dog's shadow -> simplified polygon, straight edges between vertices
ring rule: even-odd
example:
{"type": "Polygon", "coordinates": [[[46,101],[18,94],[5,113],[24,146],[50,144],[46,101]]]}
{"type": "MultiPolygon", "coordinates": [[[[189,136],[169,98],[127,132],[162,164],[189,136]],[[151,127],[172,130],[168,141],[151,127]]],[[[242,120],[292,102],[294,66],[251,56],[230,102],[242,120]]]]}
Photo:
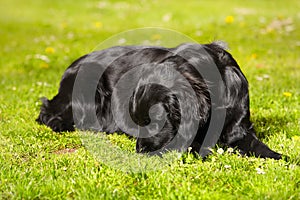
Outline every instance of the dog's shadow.
{"type": "MultiPolygon", "coordinates": [[[[257,116],[253,115],[251,119],[254,125],[255,131],[256,129],[256,134],[259,139],[266,139],[273,134],[285,134],[286,139],[287,138],[291,138],[293,136],[291,132],[289,131],[290,127],[290,123],[292,123],[292,119],[285,116],[278,115],[266,116],[257,116]]],[[[300,154],[297,154],[299,155],[288,157],[290,156],[286,156],[285,155],[284,160],[288,161],[293,164],[300,166],[300,154]]]]}
{"type": "MultiPolygon", "coordinates": [[[[287,130],[289,129],[288,124],[290,123],[290,119],[286,118],[286,116],[275,115],[269,116],[260,116],[252,115],[251,120],[253,122],[255,130],[256,130],[256,134],[259,139],[264,139],[271,135],[273,134],[271,133],[279,133],[284,131],[282,130],[287,130]]],[[[290,137],[290,135],[287,136],[290,137]]]]}

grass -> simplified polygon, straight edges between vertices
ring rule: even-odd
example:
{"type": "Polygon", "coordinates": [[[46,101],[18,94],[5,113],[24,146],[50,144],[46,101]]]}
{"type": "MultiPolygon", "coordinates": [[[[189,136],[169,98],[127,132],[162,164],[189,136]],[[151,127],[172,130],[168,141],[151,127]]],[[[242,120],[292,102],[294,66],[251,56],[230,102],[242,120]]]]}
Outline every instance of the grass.
{"type": "MultiPolygon", "coordinates": [[[[299,166],[300,156],[300,83],[300,11],[300,2],[295,0],[287,1],[188,1],[184,2],[178,1],[92,1],[46,0],[42,1],[0,0],[0,42],[1,46],[0,77],[0,199],[227,199],[300,199],[300,170],[299,166]],[[179,31],[202,43],[219,39],[227,41],[231,47],[230,51],[238,61],[250,83],[251,113],[259,137],[273,149],[291,157],[289,162],[240,156],[226,151],[221,155],[215,151],[205,162],[188,154],[161,170],[137,173],[121,171],[96,159],[84,146],[78,132],[56,134],[46,127],[38,125],[34,122],[39,110],[39,97],[44,96],[51,97],[56,94],[61,75],[67,66],[75,59],[84,54],[88,53],[102,41],[119,32],[146,26],[162,27],[179,31]]],[[[109,139],[121,148],[133,151],[134,145],[133,141],[123,136],[111,135],[109,139]]]]}

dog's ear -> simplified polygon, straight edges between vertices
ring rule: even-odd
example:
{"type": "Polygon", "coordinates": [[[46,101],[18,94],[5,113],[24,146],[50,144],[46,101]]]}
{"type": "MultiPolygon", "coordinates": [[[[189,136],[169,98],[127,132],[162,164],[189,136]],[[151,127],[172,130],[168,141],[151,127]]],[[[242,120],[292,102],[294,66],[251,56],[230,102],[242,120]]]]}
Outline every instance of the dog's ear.
{"type": "Polygon", "coordinates": [[[42,101],[42,107],[48,107],[49,105],[49,101],[46,97],[42,97],[43,98],[40,98],[41,103],[42,101]]]}
{"type": "Polygon", "coordinates": [[[39,116],[36,120],[39,124],[44,124],[51,128],[53,131],[57,132],[70,131],[74,131],[73,120],[73,119],[69,117],[72,116],[72,112],[69,105],[66,105],[56,104],[56,102],[52,100],[48,100],[47,98],[43,97],[41,100],[42,104],[39,116]]]}
{"type": "Polygon", "coordinates": [[[38,122],[40,124],[44,124],[45,122],[46,121],[42,119],[45,118],[47,111],[48,106],[49,108],[49,101],[46,97],[42,97],[41,99],[40,97],[40,100],[42,103],[40,110],[40,113],[37,119],[36,118],[36,122],[38,122]]]}
{"type": "Polygon", "coordinates": [[[179,126],[177,128],[179,127],[181,118],[180,105],[179,101],[175,94],[170,93],[169,95],[168,93],[168,101],[166,105],[168,108],[169,116],[173,123],[174,121],[175,125],[175,126],[179,126]]]}

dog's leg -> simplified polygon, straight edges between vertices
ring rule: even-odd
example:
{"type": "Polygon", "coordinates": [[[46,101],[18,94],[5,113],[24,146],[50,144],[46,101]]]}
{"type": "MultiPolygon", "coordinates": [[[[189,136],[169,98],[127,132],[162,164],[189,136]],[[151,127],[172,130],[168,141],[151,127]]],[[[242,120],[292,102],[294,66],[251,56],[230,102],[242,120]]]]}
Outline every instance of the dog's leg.
{"type": "Polygon", "coordinates": [[[262,142],[258,140],[258,139],[254,134],[250,133],[243,138],[237,141],[229,146],[236,147],[240,150],[247,155],[253,155],[257,157],[266,158],[272,158],[277,160],[282,159],[282,155],[273,151],[266,145],[262,142]]]}
{"type": "Polygon", "coordinates": [[[236,147],[240,150],[247,155],[253,155],[257,157],[268,158],[281,159],[282,155],[273,151],[266,145],[260,141],[258,139],[252,126],[250,119],[249,101],[249,97],[248,84],[246,79],[238,67],[238,66],[235,67],[230,67],[226,68],[225,81],[227,86],[227,90],[224,103],[227,108],[226,113],[225,129],[222,135],[223,137],[223,141],[227,141],[225,143],[232,147],[236,147]]]}
{"type": "Polygon", "coordinates": [[[173,138],[164,137],[158,136],[160,137],[155,136],[157,137],[143,138],[138,138],[136,144],[136,152],[139,153],[147,153],[154,154],[151,152],[153,152],[157,151],[158,153],[153,153],[155,154],[161,153],[165,152],[164,151],[163,147],[173,138]]]}
{"type": "MultiPolygon", "coordinates": [[[[237,112],[227,112],[229,113],[233,113],[236,115],[232,116],[234,120],[226,123],[227,130],[226,128],[222,135],[221,140],[226,141],[222,143],[224,143],[231,147],[236,148],[240,150],[242,154],[253,155],[257,157],[266,158],[280,159],[282,158],[281,154],[277,153],[270,149],[267,145],[262,142],[256,137],[256,133],[250,120],[250,113],[249,109],[244,109],[237,112]]],[[[248,100],[244,98],[244,102],[242,99],[240,103],[247,102],[247,103],[243,105],[247,108],[248,100]]]]}

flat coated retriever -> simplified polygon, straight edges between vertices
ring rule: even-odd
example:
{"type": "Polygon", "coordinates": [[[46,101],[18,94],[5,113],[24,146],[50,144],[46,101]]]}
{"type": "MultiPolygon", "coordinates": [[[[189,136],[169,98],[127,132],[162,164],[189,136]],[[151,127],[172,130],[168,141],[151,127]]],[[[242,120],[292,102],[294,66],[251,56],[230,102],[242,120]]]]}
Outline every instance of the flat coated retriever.
{"type": "Polygon", "coordinates": [[[218,142],[229,147],[238,148],[243,154],[266,158],[281,159],[282,155],[273,151],[258,139],[250,119],[248,83],[239,66],[232,56],[221,43],[216,42],[209,44],[183,44],[175,48],[168,48],[152,46],[119,46],[93,52],[78,59],[69,66],[62,77],[58,94],[51,100],[42,97],[42,105],[37,121],[48,126],[55,132],[72,131],[76,128],[82,130],[102,131],[107,133],[124,132],[137,138],[136,149],[138,153],[158,154],[170,150],[177,150],[181,151],[191,147],[193,151],[205,156],[207,153],[200,152],[205,148],[212,147],[218,142]]]}

